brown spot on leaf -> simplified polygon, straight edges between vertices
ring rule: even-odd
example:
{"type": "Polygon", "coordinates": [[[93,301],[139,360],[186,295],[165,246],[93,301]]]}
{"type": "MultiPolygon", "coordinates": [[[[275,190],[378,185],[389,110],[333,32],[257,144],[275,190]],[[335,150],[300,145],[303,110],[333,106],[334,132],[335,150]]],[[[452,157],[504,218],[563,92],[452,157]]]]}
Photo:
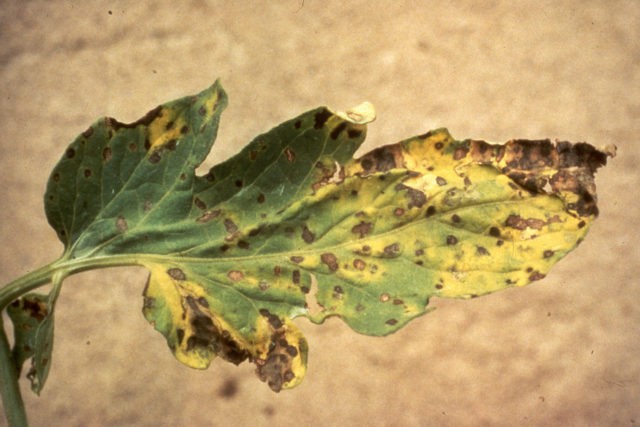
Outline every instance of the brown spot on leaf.
{"type": "Polygon", "coordinates": [[[476,249],[476,254],[482,256],[489,256],[490,254],[488,250],[485,247],[481,246],[477,246],[476,249]]]}
{"type": "Polygon", "coordinates": [[[70,147],[66,150],[65,154],[67,158],[71,159],[75,157],[76,153],[75,149],[71,147],[70,147]]]}
{"type": "Polygon", "coordinates": [[[366,262],[361,259],[357,258],[355,260],[354,258],[353,264],[354,268],[361,271],[365,269],[366,267],[366,262]]]}
{"type": "Polygon", "coordinates": [[[384,293],[380,295],[380,301],[382,302],[386,302],[390,300],[390,298],[389,294],[385,293],[384,293]]]}
{"type": "Polygon", "coordinates": [[[304,225],[302,229],[302,239],[308,244],[312,243],[315,239],[315,234],[312,232],[310,230],[307,226],[308,225],[304,225]]]}
{"type": "Polygon", "coordinates": [[[168,141],[167,141],[163,147],[164,148],[170,151],[175,151],[175,150],[177,147],[177,141],[176,139],[172,139],[168,141]]]}
{"type": "Polygon", "coordinates": [[[84,177],[87,178],[88,178],[92,176],[92,172],[90,168],[89,170],[88,168],[84,170],[84,177]]]}
{"type": "Polygon", "coordinates": [[[461,222],[461,219],[459,215],[455,214],[454,213],[451,217],[451,222],[457,224],[461,222]]]}
{"type": "Polygon", "coordinates": [[[205,210],[207,206],[206,205],[202,200],[195,196],[194,201],[195,206],[202,210],[205,210]]]}
{"type": "Polygon", "coordinates": [[[437,177],[436,178],[436,182],[439,186],[443,186],[447,185],[447,180],[444,178],[439,176],[437,177]]]}
{"type": "Polygon", "coordinates": [[[435,206],[432,205],[428,207],[425,214],[425,218],[426,216],[427,218],[432,216],[436,213],[436,209],[435,206]]]}
{"type": "Polygon", "coordinates": [[[301,280],[301,274],[300,270],[293,270],[292,273],[292,282],[297,285],[300,284],[301,280]]]}
{"type": "Polygon", "coordinates": [[[329,110],[325,109],[323,109],[315,114],[314,119],[314,128],[317,129],[321,129],[332,115],[332,114],[329,110]]]}
{"type": "Polygon", "coordinates": [[[358,234],[360,238],[364,237],[371,231],[373,227],[373,223],[361,221],[360,223],[352,227],[352,233],[357,234],[358,234]]]}
{"type": "Polygon", "coordinates": [[[400,247],[399,243],[394,243],[387,246],[383,249],[384,254],[389,257],[393,257],[397,256],[400,252],[400,247]]]}
{"type": "Polygon", "coordinates": [[[537,271],[534,271],[530,274],[529,279],[531,281],[535,281],[543,279],[545,276],[545,274],[543,274],[537,271]]]}
{"type": "Polygon", "coordinates": [[[350,128],[347,132],[347,134],[348,138],[353,139],[358,137],[362,135],[363,131],[361,129],[355,128],[350,128]]]}
{"type": "Polygon", "coordinates": [[[103,150],[102,155],[103,159],[105,162],[109,161],[112,157],[112,149],[109,147],[105,147],[103,150]]]}
{"type": "Polygon", "coordinates": [[[404,166],[402,147],[396,144],[394,145],[389,145],[377,148],[364,155],[358,160],[362,168],[365,175],[368,175],[377,172],[384,172],[396,168],[400,168],[404,166]]]}
{"type": "Polygon", "coordinates": [[[265,202],[266,198],[264,194],[262,193],[260,193],[257,197],[257,202],[261,204],[265,202]]]}
{"type": "Polygon", "coordinates": [[[393,326],[397,324],[399,322],[395,319],[388,319],[385,323],[388,325],[393,326]]]}
{"type": "Polygon", "coordinates": [[[160,162],[161,158],[160,150],[154,150],[148,158],[148,161],[153,164],[158,164],[156,163],[160,162]]]}
{"type": "Polygon", "coordinates": [[[549,258],[553,256],[554,255],[554,251],[552,250],[545,250],[543,253],[543,258],[549,258]]]}
{"type": "Polygon", "coordinates": [[[224,226],[226,231],[230,234],[232,234],[239,230],[238,229],[237,225],[231,219],[227,218],[224,221],[224,226]]]}
{"type": "Polygon", "coordinates": [[[399,217],[400,216],[404,215],[405,211],[403,208],[399,208],[399,207],[394,210],[394,215],[399,217]]]}
{"type": "Polygon", "coordinates": [[[220,215],[221,211],[217,209],[216,209],[205,212],[195,220],[198,222],[205,223],[211,220],[216,218],[220,215]]]}
{"type": "Polygon", "coordinates": [[[82,135],[84,138],[88,138],[93,134],[94,130],[93,127],[90,127],[83,132],[82,131],[82,135]]]}
{"type": "Polygon", "coordinates": [[[167,274],[172,278],[179,281],[183,281],[186,280],[186,276],[182,270],[178,268],[172,268],[168,270],[167,269],[167,274]]]}
{"type": "Polygon", "coordinates": [[[397,184],[395,188],[396,191],[406,191],[406,194],[409,200],[408,209],[415,207],[420,209],[427,201],[427,197],[423,192],[403,184],[397,184]]]}
{"type": "Polygon", "coordinates": [[[293,262],[297,264],[298,264],[304,261],[304,257],[300,256],[291,256],[290,259],[293,262]]]}
{"type": "Polygon", "coordinates": [[[454,236],[452,235],[448,235],[446,239],[447,245],[454,245],[458,243],[458,239],[454,236]]]}
{"type": "Polygon", "coordinates": [[[468,146],[463,146],[456,148],[453,155],[454,160],[458,161],[459,160],[463,159],[467,154],[469,149],[468,146]]]}
{"type": "Polygon", "coordinates": [[[243,279],[244,279],[244,274],[240,271],[236,270],[232,270],[227,273],[227,277],[231,280],[235,282],[239,281],[243,279]]]}
{"type": "Polygon", "coordinates": [[[542,220],[534,218],[529,218],[525,219],[517,215],[510,215],[505,222],[505,225],[512,228],[520,230],[524,230],[528,228],[539,230],[547,223],[542,220]]]}
{"type": "Polygon", "coordinates": [[[40,322],[44,320],[48,313],[48,308],[46,302],[35,299],[32,300],[33,296],[29,295],[24,297],[19,300],[14,301],[12,304],[14,307],[22,305],[21,307],[23,311],[27,312],[30,317],[40,322]]]}
{"type": "Polygon", "coordinates": [[[288,162],[290,163],[294,162],[296,157],[295,152],[288,147],[286,147],[284,151],[284,153],[286,157],[288,162]]]}
{"type": "Polygon", "coordinates": [[[501,234],[499,228],[498,228],[494,226],[489,229],[489,235],[493,237],[500,237],[501,234]]]}
{"type": "Polygon", "coordinates": [[[189,318],[189,322],[193,329],[193,334],[187,338],[186,346],[188,351],[197,351],[200,349],[212,350],[221,357],[237,365],[249,357],[249,353],[237,342],[233,339],[228,331],[222,330],[215,325],[212,319],[213,315],[209,312],[208,307],[202,304],[201,298],[196,299],[190,295],[185,297],[186,307],[186,313],[189,318]]]}
{"type": "Polygon", "coordinates": [[[116,228],[118,232],[123,233],[127,231],[128,227],[128,225],[126,219],[121,215],[116,218],[116,228]]]}
{"type": "Polygon", "coordinates": [[[330,138],[335,140],[336,139],[337,139],[341,132],[346,129],[347,125],[347,122],[341,122],[340,124],[333,129],[330,133],[330,138]]]}
{"type": "Polygon", "coordinates": [[[341,299],[344,293],[344,291],[342,287],[338,285],[337,284],[334,288],[333,297],[337,299],[341,299]]]}
{"type": "Polygon", "coordinates": [[[323,253],[321,256],[321,261],[333,272],[337,271],[339,267],[338,260],[337,262],[337,257],[332,253],[323,253]]]}

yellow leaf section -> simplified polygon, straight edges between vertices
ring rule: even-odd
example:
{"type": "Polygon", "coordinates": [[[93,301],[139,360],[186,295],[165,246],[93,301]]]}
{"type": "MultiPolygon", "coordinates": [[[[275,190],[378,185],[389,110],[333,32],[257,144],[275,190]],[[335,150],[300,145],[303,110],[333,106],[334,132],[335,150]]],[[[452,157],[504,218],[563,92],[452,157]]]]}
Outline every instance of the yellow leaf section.
{"type": "Polygon", "coordinates": [[[206,290],[206,280],[191,271],[180,266],[170,266],[162,264],[147,264],[150,274],[144,293],[143,313],[149,322],[166,337],[169,346],[177,359],[187,366],[198,369],[206,369],[214,357],[219,356],[237,365],[248,358],[255,363],[257,376],[275,391],[295,387],[303,380],[306,370],[307,343],[293,323],[287,319],[283,322],[281,318],[265,309],[253,309],[239,314],[239,325],[233,325],[231,320],[223,317],[225,303],[214,298],[215,294],[206,290]]]}
{"type": "Polygon", "coordinates": [[[446,129],[441,129],[394,144],[381,147],[345,165],[346,175],[364,177],[400,169],[409,170],[409,177],[402,183],[423,193],[427,201],[427,218],[419,220],[413,235],[421,235],[420,227],[441,227],[446,247],[437,241],[416,241],[421,265],[438,272],[437,296],[470,298],[514,286],[523,286],[545,277],[551,267],[583,239],[597,213],[593,175],[596,169],[605,163],[608,153],[601,152],[586,144],[554,143],[547,141],[513,140],[501,145],[472,140],[458,141],[453,139],[446,129]]]}
{"type": "Polygon", "coordinates": [[[182,112],[168,106],[160,107],[155,118],[148,126],[148,131],[150,147],[150,151],[154,151],[166,146],[169,141],[177,141],[183,134],[187,133],[188,129],[184,118],[181,114],[182,112]]]}
{"type": "Polygon", "coordinates": [[[249,356],[246,340],[229,326],[225,320],[211,312],[211,301],[200,284],[187,279],[185,271],[177,267],[168,268],[164,265],[153,264],[146,266],[151,272],[144,294],[143,314],[167,339],[169,346],[178,360],[188,366],[198,369],[206,369],[214,357],[218,355],[234,363],[239,363],[249,356]]]}

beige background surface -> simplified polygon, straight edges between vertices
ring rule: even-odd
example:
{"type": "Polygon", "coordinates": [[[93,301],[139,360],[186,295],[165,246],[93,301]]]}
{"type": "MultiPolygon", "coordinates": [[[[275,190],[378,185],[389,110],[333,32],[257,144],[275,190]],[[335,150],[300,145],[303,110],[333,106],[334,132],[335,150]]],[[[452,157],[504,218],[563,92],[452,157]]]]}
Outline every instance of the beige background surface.
{"type": "Polygon", "coordinates": [[[311,345],[308,376],[299,388],[275,395],[254,377],[252,365],[233,366],[217,360],[207,372],[193,371],[180,365],[140,313],[145,271],[126,269],[85,273],[67,280],[58,306],[53,370],[41,397],[34,397],[23,379],[27,407],[33,426],[194,425],[640,425],[640,323],[638,174],[640,121],[640,1],[410,2],[297,0],[273,2],[8,1],[0,0],[0,284],[56,259],[62,249],[43,214],[42,196],[48,175],[69,142],[99,116],[108,115],[130,122],[161,102],[199,91],[220,76],[231,98],[208,166],[232,154],[258,133],[319,104],[343,109],[367,99],[377,105],[378,119],[370,128],[366,149],[446,125],[454,136],[503,141],[512,138],[555,138],[619,146],[619,154],[598,176],[601,215],[583,244],[558,265],[543,282],[470,301],[431,301],[438,309],[392,336],[383,339],[356,335],[336,319],[318,328],[303,320],[298,322],[311,345]]]}

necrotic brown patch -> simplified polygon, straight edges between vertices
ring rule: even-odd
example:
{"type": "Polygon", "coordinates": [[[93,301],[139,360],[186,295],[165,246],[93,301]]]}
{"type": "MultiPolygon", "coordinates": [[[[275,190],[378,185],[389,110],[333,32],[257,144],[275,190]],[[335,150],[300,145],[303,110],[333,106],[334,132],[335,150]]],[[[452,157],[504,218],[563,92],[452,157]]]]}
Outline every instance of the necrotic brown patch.
{"type": "Polygon", "coordinates": [[[119,232],[122,233],[126,232],[128,228],[128,225],[126,219],[122,216],[118,216],[116,219],[116,227],[119,232]]]}
{"type": "Polygon", "coordinates": [[[322,110],[315,114],[314,119],[314,128],[317,129],[321,129],[332,115],[332,114],[329,110],[325,109],[322,110]]]}
{"type": "Polygon", "coordinates": [[[400,246],[398,243],[394,243],[387,246],[383,249],[384,254],[387,256],[392,257],[397,256],[400,252],[400,246]]]}
{"type": "Polygon", "coordinates": [[[219,216],[221,212],[219,211],[221,210],[214,210],[208,211],[196,219],[197,222],[205,223],[219,216]]]}
{"type": "Polygon", "coordinates": [[[112,157],[112,151],[110,147],[105,147],[103,150],[102,155],[103,159],[105,162],[109,161],[112,157]]]}
{"type": "Polygon", "coordinates": [[[296,157],[295,152],[288,147],[286,149],[285,147],[284,153],[288,162],[290,163],[294,162],[296,157]]]}
{"type": "Polygon", "coordinates": [[[352,227],[352,233],[357,234],[358,234],[360,238],[364,237],[371,231],[373,227],[373,223],[361,221],[360,223],[352,227]]]}
{"type": "Polygon", "coordinates": [[[231,280],[235,282],[242,280],[244,278],[244,274],[241,272],[237,270],[232,270],[227,273],[227,277],[231,280]]]}
{"type": "Polygon", "coordinates": [[[172,268],[167,271],[168,275],[172,278],[179,281],[183,281],[187,278],[186,277],[184,273],[181,269],[177,268],[172,268]]]}
{"type": "Polygon", "coordinates": [[[365,269],[366,267],[366,262],[361,259],[357,258],[355,260],[354,258],[353,264],[354,268],[361,271],[365,269]]]}
{"type": "Polygon", "coordinates": [[[309,244],[313,242],[315,239],[315,234],[312,232],[310,230],[306,225],[304,225],[302,231],[302,238],[305,242],[309,244]]]}
{"type": "Polygon", "coordinates": [[[334,254],[330,253],[323,253],[321,256],[321,260],[324,264],[328,266],[331,271],[333,272],[337,271],[339,267],[338,263],[337,258],[334,254]]]}

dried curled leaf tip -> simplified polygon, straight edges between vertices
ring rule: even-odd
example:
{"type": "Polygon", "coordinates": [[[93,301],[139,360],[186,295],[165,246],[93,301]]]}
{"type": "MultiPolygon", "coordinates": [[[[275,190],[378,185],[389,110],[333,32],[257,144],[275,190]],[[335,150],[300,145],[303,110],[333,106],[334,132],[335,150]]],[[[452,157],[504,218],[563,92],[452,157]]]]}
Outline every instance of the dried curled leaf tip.
{"type": "Polygon", "coordinates": [[[340,111],[335,112],[334,114],[339,117],[345,120],[354,124],[360,124],[364,125],[373,122],[376,118],[376,113],[374,105],[371,103],[366,101],[344,112],[340,111]]]}

